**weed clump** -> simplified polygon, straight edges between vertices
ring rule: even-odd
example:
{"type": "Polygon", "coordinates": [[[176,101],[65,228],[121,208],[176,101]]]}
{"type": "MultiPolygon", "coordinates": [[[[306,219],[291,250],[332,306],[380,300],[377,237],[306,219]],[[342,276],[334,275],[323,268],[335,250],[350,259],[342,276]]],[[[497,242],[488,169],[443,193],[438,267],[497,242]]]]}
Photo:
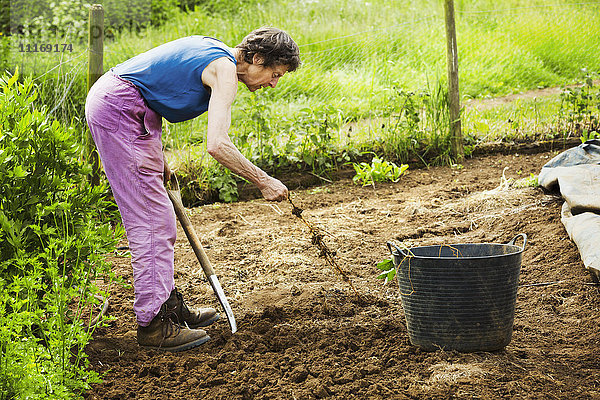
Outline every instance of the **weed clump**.
{"type": "Polygon", "coordinates": [[[356,295],[360,302],[363,300],[361,296],[353,284],[347,273],[338,265],[335,258],[336,252],[329,249],[323,240],[325,236],[322,230],[321,230],[313,224],[309,222],[301,215],[303,210],[295,206],[290,196],[289,201],[292,206],[292,214],[300,218],[309,229],[311,236],[311,244],[316,246],[320,250],[319,256],[325,259],[328,265],[332,267],[337,273],[339,273],[343,281],[349,284],[349,285],[356,295]]]}

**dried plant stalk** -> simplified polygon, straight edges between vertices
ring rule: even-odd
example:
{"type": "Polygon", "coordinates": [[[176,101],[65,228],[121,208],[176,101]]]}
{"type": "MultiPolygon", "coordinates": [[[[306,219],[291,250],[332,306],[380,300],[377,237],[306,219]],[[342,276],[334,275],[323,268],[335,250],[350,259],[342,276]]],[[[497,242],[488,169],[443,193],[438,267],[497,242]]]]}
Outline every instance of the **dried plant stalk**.
{"type": "Polygon", "coordinates": [[[343,281],[347,282],[358,298],[359,300],[363,300],[348,275],[337,263],[335,259],[336,252],[329,249],[323,240],[324,236],[320,228],[317,227],[305,219],[302,215],[303,210],[295,206],[290,196],[289,201],[292,206],[292,214],[299,218],[309,229],[311,236],[311,244],[315,245],[320,251],[319,256],[325,258],[326,263],[334,269],[338,273],[341,275],[343,281]]]}

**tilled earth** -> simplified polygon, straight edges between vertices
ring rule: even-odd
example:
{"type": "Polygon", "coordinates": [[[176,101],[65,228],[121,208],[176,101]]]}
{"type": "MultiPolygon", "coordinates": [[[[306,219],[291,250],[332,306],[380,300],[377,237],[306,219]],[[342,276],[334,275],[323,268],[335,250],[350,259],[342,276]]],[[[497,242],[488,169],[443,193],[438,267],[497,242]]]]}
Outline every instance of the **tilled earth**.
{"type": "MultiPolygon", "coordinates": [[[[196,349],[174,354],[143,349],[136,345],[132,287],[113,287],[109,313],[116,318],[107,326],[97,329],[87,351],[92,368],[102,374],[104,381],[85,394],[87,399],[400,399],[499,398],[538,399],[600,399],[600,292],[583,266],[575,245],[570,241],[560,221],[561,197],[519,184],[557,153],[548,152],[539,154],[491,155],[465,161],[462,166],[411,170],[398,183],[359,187],[347,179],[293,192],[294,203],[304,210],[302,216],[325,231],[324,243],[336,252],[336,260],[361,296],[361,301],[347,282],[320,257],[306,226],[291,211],[290,203],[271,204],[261,200],[209,205],[190,210],[193,222],[229,298],[240,329],[232,336],[225,316],[207,330],[213,339],[196,349]],[[377,277],[376,262],[391,257],[385,243],[390,240],[410,246],[462,243],[505,243],[521,232],[529,238],[523,257],[512,342],[504,349],[494,352],[461,353],[444,350],[424,352],[410,344],[396,281],[384,285],[377,277]]],[[[181,229],[176,246],[176,283],[189,304],[219,306],[181,229]]],[[[127,282],[133,281],[129,257],[115,254],[114,271],[127,282]]]]}

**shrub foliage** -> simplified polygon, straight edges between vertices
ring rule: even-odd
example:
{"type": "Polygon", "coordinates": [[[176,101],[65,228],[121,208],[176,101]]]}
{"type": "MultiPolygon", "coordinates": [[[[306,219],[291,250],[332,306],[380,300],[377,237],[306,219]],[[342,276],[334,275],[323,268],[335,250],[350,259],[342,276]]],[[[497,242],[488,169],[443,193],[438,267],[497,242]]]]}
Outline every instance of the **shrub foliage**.
{"type": "Polygon", "coordinates": [[[107,186],[91,187],[86,180],[90,166],[81,160],[82,148],[76,141],[74,131],[47,117],[46,109],[35,110],[36,91],[30,78],[19,84],[16,74],[0,78],[0,232],[0,318],[0,399],[25,398],[73,398],[98,377],[85,370],[86,360],[83,350],[92,334],[88,326],[99,289],[94,285],[98,276],[109,276],[104,254],[113,250],[123,230],[110,225],[116,214],[114,205],[107,200],[107,186]]]}

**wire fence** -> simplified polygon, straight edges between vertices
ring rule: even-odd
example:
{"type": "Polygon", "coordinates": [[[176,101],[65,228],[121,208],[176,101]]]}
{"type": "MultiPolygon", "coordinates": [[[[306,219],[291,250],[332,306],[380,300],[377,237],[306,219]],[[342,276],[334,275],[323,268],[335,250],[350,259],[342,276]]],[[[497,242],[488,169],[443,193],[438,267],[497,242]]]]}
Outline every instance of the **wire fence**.
{"type": "MultiPolygon", "coordinates": [[[[582,78],[583,70],[600,71],[600,26],[599,21],[600,1],[580,3],[565,3],[489,10],[457,9],[456,16],[462,94],[464,98],[489,97],[508,94],[517,91],[571,83],[582,78]]],[[[306,76],[300,75],[273,95],[285,98],[308,92],[314,97],[329,100],[350,96],[363,99],[396,87],[412,90],[426,87],[431,80],[445,78],[446,61],[444,23],[441,12],[419,18],[398,24],[300,45],[304,68],[308,73],[316,70],[324,73],[326,81],[303,82],[303,88],[298,88],[297,81],[305,81],[306,76]]]]}

